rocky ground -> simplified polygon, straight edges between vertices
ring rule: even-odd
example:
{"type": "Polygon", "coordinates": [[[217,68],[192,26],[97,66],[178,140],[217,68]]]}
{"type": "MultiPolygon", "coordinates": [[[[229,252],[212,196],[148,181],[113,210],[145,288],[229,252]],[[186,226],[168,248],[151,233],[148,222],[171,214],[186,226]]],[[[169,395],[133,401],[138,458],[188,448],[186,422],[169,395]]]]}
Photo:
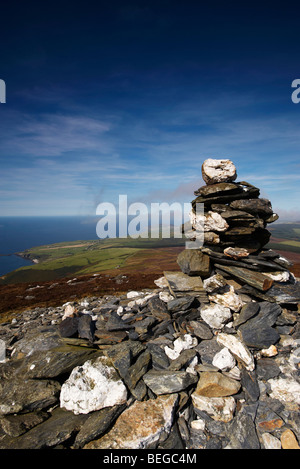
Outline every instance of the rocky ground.
{"type": "MultiPolygon", "coordinates": [[[[12,320],[0,326],[0,339],[5,343],[6,358],[0,367],[1,380],[0,419],[0,447],[19,449],[63,448],[112,449],[142,448],[183,449],[299,448],[300,429],[299,420],[300,387],[298,378],[300,357],[299,311],[297,305],[286,307],[264,301],[252,301],[247,295],[239,294],[242,305],[238,313],[231,310],[229,315],[208,314],[208,307],[211,303],[199,289],[174,298],[170,291],[168,280],[185,276],[181,273],[172,272],[157,280],[154,288],[118,295],[88,297],[84,300],[54,307],[39,307],[25,311],[12,320]],[[261,322],[263,317],[266,322],[262,333],[261,322]]],[[[224,295],[224,287],[219,286],[216,291],[224,295]]],[[[212,287],[206,282],[205,295],[212,287]]]]}
{"type": "Polygon", "coordinates": [[[299,418],[300,390],[299,372],[300,364],[300,283],[290,269],[291,263],[279,254],[265,247],[271,237],[266,225],[278,219],[269,200],[259,198],[259,189],[246,182],[235,182],[236,170],[231,160],[208,160],[202,164],[203,178],[207,185],[196,190],[189,223],[181,227],[191,241],[197,238],[200,224],[204,233],[204,243],[201,248],[186,248],[178,253],[176,270],[164,269],[164,275],[152,280],[151,289],[144,282],[150,282],[149,264],[145,264],[144,275],[135,273],[136,285],[135,290],[130,289],[132,278],[126,274],[107,278],[107,290],[102,294],[97,279],[71,279],[60,285],[26,285],[22,299],[36,301],[40,290],[47,292],[59,286],[56,291],[69,296],[65,304],[57,294],[56,303],[24,310],[12,318],[11,314],[2,315],[0,330],[0,448],[21,449],[61,448],[72,449],[159,449],[163,450],[232,449],[300,449],[300,422],[299,418]],[[88,282],[93,292],[84,299],[78,300],[88,282]],[[197,203],[204,203],[204,211],[198,214],[197,203]]]}

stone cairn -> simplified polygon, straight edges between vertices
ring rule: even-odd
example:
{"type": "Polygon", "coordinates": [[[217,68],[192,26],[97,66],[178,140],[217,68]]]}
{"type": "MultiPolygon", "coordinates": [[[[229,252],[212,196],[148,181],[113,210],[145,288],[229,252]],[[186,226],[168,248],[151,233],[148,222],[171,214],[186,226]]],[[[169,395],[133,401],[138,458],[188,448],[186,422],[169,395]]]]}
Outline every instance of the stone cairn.
{"type": "MultiPolygon", "coordinates": [[[[204,245],[198,249],[185,249],[177,256],[181,271],[167,272],[154,282],[158,288],[108,297],[92,297],[67,303],[60,307],[38,308],[18,314],[12,321],[0,325],[1,345],[5,344],[6,355],[0,368],[0,448],[23,449],[59,448],[74,449],[154,449],[158,451],[209,449],[299,449],[300,433],[299,407],[300,401],[299,365],[300,359],[299,283],[289,271],[290,262],[264,246],[271,236],[265,225],[277,219],[268,200],[259,198],[259,189],[245,182],[235,182],[236,171],[232,161],[208,159],[201,168],[206,185],[196,191],[196,198],[192,203],[191,222],[182,229],[191,241],[199,226],[204,227],[204,245]],[[197,203],[204,203],[204,214],[198,215],[195,210],[197,203]]],[[[123,276],[124,290],[127,276],[123,276]]]]}
{"type": "Polygon", "coordinates": [[[267,224],[274,222],[278,219],[278,215],[273,212],[271,203],[268,199],[260,198],[260,189],[246,182],[235,182],[237,175],[235,165],[229,160],[222,160],[208,159],[202,164],[202,175],[206,184],[195,191],[196,197],[191,204],[190,222],[184,225],[182,229],[188,239],[195,240],[197,231],[203,233],[203,246],[199,249],[186,249],[178,257],[177,261],[183,273],[189,276],[199,276],[205,279],[205,292],[225,285],[224,277],[233,281],[231,291],[238,287],[240,293],[249,294],[256,298],[279,303],[297,302],[299,298],[299,288],[289,270],[291,263],[277,253],[269,249],[264,249],[270,238],[271,234],[266,228],[267,224]],[[204,210],[199,216],[196,212],[196,204],[203,204],[204,210]]]}

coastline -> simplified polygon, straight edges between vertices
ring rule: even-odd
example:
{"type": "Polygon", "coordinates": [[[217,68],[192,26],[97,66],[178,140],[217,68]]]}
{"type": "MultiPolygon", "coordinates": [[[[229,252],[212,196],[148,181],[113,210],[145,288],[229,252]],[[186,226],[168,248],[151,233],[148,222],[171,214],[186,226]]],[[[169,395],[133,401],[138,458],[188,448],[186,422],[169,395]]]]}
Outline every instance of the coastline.
{"type": "Polygon", "coordinates": [[[23,252],[17,252],[9,255],[14,255],[21,258],[29,261],[34,264],[38,264],[39,262],[39,260],[35,258],[31,258],[29,253],[23,252]]]}
{"type": "Polygon", "coordinates": [[[39,262],[37,259],[33,259],[29,257],[22,255],[22,253],[12,253],[8,254],[0,254],[0,270],[1,274],[0,277],[2,280],[8,275],[23,267],[29,266],[33,266],[39,262]]]}

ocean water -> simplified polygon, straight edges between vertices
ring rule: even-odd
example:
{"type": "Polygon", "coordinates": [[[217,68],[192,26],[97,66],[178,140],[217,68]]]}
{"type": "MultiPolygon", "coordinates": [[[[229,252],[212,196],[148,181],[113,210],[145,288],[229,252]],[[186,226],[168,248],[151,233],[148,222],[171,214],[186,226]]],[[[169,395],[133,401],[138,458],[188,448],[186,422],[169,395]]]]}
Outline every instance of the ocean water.
{"type": "Polygon", "coordinates": [[[66,217],[0,217],[0,276],[4,275],[20,267],[31,264],[32,263],[13,254],[36,246],[61,242],[69,241],[98,239],[96,232],[96,226],[98,219],[91,217],[77,217],[70,216],[66,217]]]}

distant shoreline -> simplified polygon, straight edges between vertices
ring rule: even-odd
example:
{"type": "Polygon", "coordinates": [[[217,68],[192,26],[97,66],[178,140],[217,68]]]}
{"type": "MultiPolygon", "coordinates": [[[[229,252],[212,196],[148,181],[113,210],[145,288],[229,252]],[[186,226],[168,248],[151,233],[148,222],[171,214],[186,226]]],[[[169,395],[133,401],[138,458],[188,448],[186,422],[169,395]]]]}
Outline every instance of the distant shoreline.
{"type": "Polygon", "coordinates": [[[26,255],[21,252],[15,252],[17,253],[4,254],[0,254],[0,257],[10,257],[14,256],[19,257],[32,263],[35,264],[39,263],[40,262],[36,259],[32,259],[28,256],[30,255],[26,255]]]}
{"type": "Polygon", "coordinates": [[[38,264],[39,263],[38,259],[32,259],[30,258],[30,254],[25,254],[22,252],[19,252],[11,254],[21,258],[29,261],[34,264],[38,264]]]}

